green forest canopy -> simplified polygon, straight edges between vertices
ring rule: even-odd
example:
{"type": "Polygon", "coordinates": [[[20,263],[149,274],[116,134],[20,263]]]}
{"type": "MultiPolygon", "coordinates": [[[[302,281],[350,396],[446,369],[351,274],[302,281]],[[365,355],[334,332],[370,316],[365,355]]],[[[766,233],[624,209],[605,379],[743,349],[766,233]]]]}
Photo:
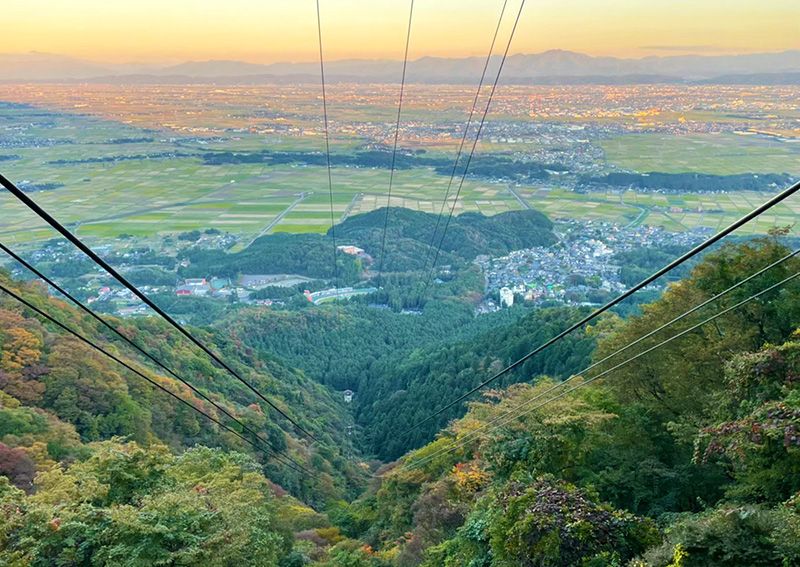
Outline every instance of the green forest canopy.
{"type": "MultiPolygon", "coordinates": [[[[110,363],[87,351],[3,297],[0,306],[0,561],[13,565],[226,564],[295,566],[628,565],[642,566],[745,565],[792,565],[800,563],[800,404],[797,376],[800,372],[800,286],[794,281],[600,380],[480,435],[466,436],[499,415],[542,394],[570,372],[565,351],[528,369],[453,416],[415,439],[390,440],[391,424],[367,440],[389,453],[423,445],[382,468],[365,484],[368,464],[360,461],[346,431],[347,407],[328,390],[272,356],[265,356],[224,331],[202,331],[230,358],[322,438],[311,447],[203,359],[172,344],[164,327],[153,319],[114,321],[246,420],[282,439],[291,455],[316,471],[314,477],[297,477],[175,407],[110,363]],[[455,439],[468,440],[450,451],[455,439]]],[[[376,372],[376,397],[359,406],[360,419],[376,419],[395,410],[395,428],[422,415],[448,394],[435,388],[454,373],[466,385],[577,315],[556,308],[504,321],[499,331],[461,335],[451,345],[434,344],[376,372]],[[386,390],[393,379],[405,385],[400,398],[386,390]],[[470,352],[470,343],[497,355],[497,360],[470,352]]],[[[683,279],[634,317],[606,316],[572,341],[576,365],[602,357],[789,252],[775,237],[725,247],[707,256],[683,279]]],[[[106,341],[96,328],[65,304],[46,297],[38,285],[16,283],[0,275],[29,298],[96,339],[106,341]]],[[[792,260],[739,288],[710,311],[732,304],[800,270],[800,261],[792,260]]],[[[703,312],[680,323],[685,328],[709,314],[703,312]]],[[[636,346],[630,354],[656,343],[658,336],[636,346]]]]}

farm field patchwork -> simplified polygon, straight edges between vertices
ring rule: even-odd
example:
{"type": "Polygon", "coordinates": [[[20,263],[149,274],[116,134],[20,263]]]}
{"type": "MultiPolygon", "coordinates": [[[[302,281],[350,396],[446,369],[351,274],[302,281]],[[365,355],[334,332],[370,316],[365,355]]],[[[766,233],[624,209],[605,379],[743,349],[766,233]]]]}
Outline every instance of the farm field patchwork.
{"type": "Polygon", "coordinates": [[[656,171],[670,173],[693,172],[717,174],[721,175],[754,172],[759,173],[773,172],[800,175],[800,143],[750,134],[746,135],[730,133],[681,136],[655,134],[633,134],[601,140],[600,144],[609,163],[622,168],[642,172],[656,171]]]}
{"type": "MultiPolygon", "coordinates": [[[[327,232],[332,214],[326,169],[318,165],[245,163],[208,165],[201,156],[218,152],[298,151],[319,153],[324,149],[316,87],[261,86],[219,89],[202,86],[124,88],[117,86],[0,86],[0,171],[20,184],[34,189],[33,198],[81,236],[101,241],[127,234],[145,238],[211,227],[237,235],[241,247],[260,234],[275,232],[327,232]]],[[[500,91],[477,154],[566,165],[571,169],[712,173],[779,172],[800,175],[800,145],[785,121],[795,116],[784,108],[776,119],[754,110],[750,115],[704,110],[636,114],[624,109],[643,100],[641,90],[619,91],[621,109],[597,112],[598,97],[609,104],[601,87],[565,88],[508,87],[500,91]],[[546,113],[537,110],[536,100],[563,101],[563,108],[552,102],[546,113]],[[785,134],[756,134],[766,127],[785,134]]],[[[458,179],[451,186],[447,207],[459,214],[469,211],[492,215],[530,205],[553,218],[602,219],[624,224],[652,224],[679,231],[701,227],[716,229],[765,201],[767,193],[668,193],[617,191],[583,193],[572,191],[559,178],[523,180],[514,187],[522,202],[509,190],[509,180],[467,177],[456,202],[458,179]]],[[[396,170],[389,201],[387,168],[334,167],[332,171],[334,221],[389,205],[439,214],[449,178],[426,166],[396,170]]],[[[448,160],[454,157],[471,99],[470,88],[445,87],[432,94],[428,86],[411,86],[401,122],[401,148],[448,160]]],[[[331,150],[336,153],[390,148],[396,90],[390,86],[365,87],[338,85],[331,89],[331,150]]],[[[21,243],[53,237],[51,232],[29,212],[1,193],[0,237],[21,243]]],[[[800,213],[800,204],[790,200],[745,229],[761,233],[776,225],[793,224],[800,213]]],[[[735,106],[742,94],[734,88],[717,96],[735,106]]],[[[688,102],[700,92],[669,87],[688,102]]],[[[783,89],[780,100],[794,101],[792,89],[783,89]]],[[[654,100],[664,100],[654,87],[654,100]]]]}
{"type": "MultiPolygon", "coordinates": [[[[142,237],[206,228],[217,228],[246,238],[257,235],[281,215],[268,232],[326,232],[330,225],[330,204],[324,167],[261,166],[249,164],[233,166],[205,166],[197,158],[176,158],[165,168],[149,160],[121,162],[109,165],[59,166],[56,173],[41,165],[36,183],[64,183],[64,188],[34,193],[35,200],[85,237],[112,238],[124,233],[142,237]]],[[[630,191],[579,193],[563,189],[520,186],[515,190],[532,207],[554,218],[601,219],[622,223],[650,224],[676,230],[704,227],[715,229],[733,218],[741,216],[768,198],[768,193],[666,194],[630,191]]],[[[379,169],[333,168],[335,222],[340,222],[346,216],[366,212],[387,205],[388,171],[379,169]]],[[[425,168],[396,171],[390,204],[432,213],[440,212],[448,178],[425,168]]],[[[489,215],[522,208],[505,184],[468,179],[456,204],[455,213],[474,211],[489,215]]],[[[32,214],[3,194],[0,201],[4,214],[0,234],[19,242],[37,240],[49,234],[32,214]]],[[[789,202],[745,228],[752,232],[764,232],[776,224],[792,224],[800,212],[800,204],[789,202]]],[[[452,188],[447,210],[452,206],[456,187],[452,188]]],[[[10,175],[22,165],[14,162],[10,175]]]]}
{"type": "MultiPolygon", "coordinates": [[[[670,230],[681,231],[697,228],[719,229],[743,216],[757,206],[769,199],[771,193],[747,192],[708,194],[664,194],[629,191],[623,192],[607,192],[577,193],[567,190],[517,189],[518,193],[533,207],[544,212],[553,219],[571,218],[612,221],[624,224],[661,226],[670,230]]],[[[739,233],[764,233],[776,226],[795,225],[800,213],[800,202],[788,200],[740,229],[739,233]]]]}

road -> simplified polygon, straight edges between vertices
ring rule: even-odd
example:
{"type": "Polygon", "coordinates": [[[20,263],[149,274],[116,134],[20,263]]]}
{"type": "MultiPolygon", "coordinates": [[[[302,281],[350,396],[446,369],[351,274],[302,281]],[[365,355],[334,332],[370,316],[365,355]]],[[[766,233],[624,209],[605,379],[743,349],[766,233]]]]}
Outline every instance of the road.
{"type": "Polygon", "coordinates": [[[364,193],[356,193],[342,214],[339,220],[339,223],[343,221],[348,217],[352,210],[359,200],[363,197],[364,193]]]}
{"type": "Polygon", "coordinates": [[[510,184],[508,190],[516,199],[521,205],[524,209],[529,210],[532,208],[529,203],[522,198],[510,184]]]}
{"type": "Polygon", "coordinates": [[[246,248],[250,246],[255,240],[269,232],[273,228],[290,212],[307,197],[314,192],[302,192],[295,201],[290,204],[289,206],[280,213],[265,227],[243,247],[246,248]]]}
{"type": "Polygon", "coordinates": [[[628,229],[638,225],[650,212],[650,208],[638,205],[631,205],[641,210],[640,214],[632,221],[623,228],[628,229]]]}

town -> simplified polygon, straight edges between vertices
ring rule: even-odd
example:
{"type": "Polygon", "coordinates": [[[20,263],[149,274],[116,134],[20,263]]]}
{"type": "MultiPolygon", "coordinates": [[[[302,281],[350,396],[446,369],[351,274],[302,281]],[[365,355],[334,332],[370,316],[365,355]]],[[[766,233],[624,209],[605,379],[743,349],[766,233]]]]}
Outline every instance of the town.
{"type": "MultiPolygon", "coordinates": [[[[689,231],[671,232],[660,227],[621,225],[605,221],[581,221],[561,219],[554,225],[559,241],[551,246],[515,250],[503,256],[480,255],[474,261],[485,277],[484,297],[476,306],[477,315],[522,303],[532,306],[545,304],[596,305],[629,287],[632,282],[625,279],[618,255],[629,251],[667,247],[690,248],[709,236],[712,231],[700,228],[689,231]]],[[[143,292],[164,299],[171,297],[171,304],[180,299],[217,302],[221,305],[253,305],[276,308],[290,308],[289,301],[319,305],[327,302],[374,294],[379,289],[363,284],[337,287],[333,282],[290,273],[242,274],[230,277],[209,273],[199,277],[179,277],[178,270],[189,265],[188,260],[177,260],[189,249],[226,249],[236,245],[237,238],[227,233],[210,230],[166,237],[155,250],[139,245],[132,239],[115,247],[99,247],[99,251],[113,261],[121,272],[136,281],[143,292]]],[[[81,253],[62,241],[50,241],[29,255],[31,261],[48,263],[56,274],[69,281],[71,291],[99,310],[123,317],[148,315],[150,311],[131,292],[82,258],[81,253]]],[[[369,266],[372,260],[360,247],[345,244],[338,246],[339,252],[363,259],[369,266]]],[[[16,269],[11,273],[18,277],[26,277],[24,270],[16,269]]],[[[449,275],[449,267],[443,265],[437,273],[449,275]]],[[[652,289],[661,289],[664,283],[656,283],[652,289]]]]}
{"type": "MultiPolygon", "coordinates": [[[[481,314],[512,306],[519,301],[535,304],[551,302],[575,305],[598,305],[629,288],[630,282],[621,281],[621,266],[616,259],[617,254],[643,248],[656,248],[664,246],[691,248],[709,236],[711,231],[700,229],[679,233],[671,233],[659,227],[623,227],[613,223],[598,221],[579,222],[563,221],[557,225],[560,241],[551,247],[537,247],[514,251],[505,256],[492,258],[484,256],[475,260],[484,273],[486,284],[485,297],[476,310],[481,314]]],[[[663,283],[655,283],[655,289],[663,288],[663,283]]]]}

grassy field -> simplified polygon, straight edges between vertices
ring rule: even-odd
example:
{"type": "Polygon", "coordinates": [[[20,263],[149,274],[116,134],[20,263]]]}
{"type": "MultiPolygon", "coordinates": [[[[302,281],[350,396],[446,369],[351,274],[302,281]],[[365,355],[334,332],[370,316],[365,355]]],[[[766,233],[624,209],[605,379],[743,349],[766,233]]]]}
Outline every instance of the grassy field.
{"type": "MultiPolygon", "coordinates": [[[[277,166],[264,168],[260,165],[206,166],[197,158],[185,157],[163,160],[138,160],[96,164],[52,165],[27,156],[4,164],[8,177],[17,181],[64,184],[60,189],[33,193],[35,200],[81,235],[106,238],[126,234],[145,236],[187,231],[199,228],[215,228],[247,237],[257,235],[269,227],[268,232],[324,232],[330,227],[330,200],[325,169],[320,167],[277,166]]],[[[386,169],[335,168],[333,172],[334,216],[337,223],[349,214],[358,214],[386,205],[389,173],[386,169]]],[[[448,180],[428,168],[396,171],[392,191],[391,205],[438,213],[448,180]]],[[[468,180],[464,185],[455,211],[479,211],[489,215],[521,207],[502,185],[468,180]]],[[[14,204],[8,195],[2,194],[0,205],[3,210],[0,235],[18,241],[39,240],[43,234],[34,230],[42,225],[25,209],[14,204]]]]}
{"type": "Polygon", "coordinates": [[[715,174],[758,173],[787,173],[800,176],[800,143],[787,142],[760,136],[729,134],[715,134],[684,136],[676,136],[657,134],[632,134],[600,141],[609,163],[622,168],[642,172],[660,171],[669,173],[698,172],[715,174]]]}
{"type": "MultiPolygon", "coordinates": [[[[15,151],[22,159],[4,163],[4,169],[12,179],[44,183],[62,183],[65,187],[33,194],[38,203],[77,230],[78,235],[108,239],[124,233],[144,237],[213,227],[247,238],[266,232],[326,232],[330,225],[330,207],[325,168],[286,166],[264,167],[260,165],[206,166],[196,157],[123,161],[114,163],[64,165],[47,164],[33,156],[33,150],[15,151]]],[[[702,226],[715,229],[746,213],[767,198],[766,194],[742,192],[723,194],[665,194],[626,192],[580,194],[556,188],[548,190],[522,186],[516,190],[528,204],[554,218],[603,219],[616,222],[659,225],[678,231],[702,226]]],[[[338,223],[348,215],[366,212],[387,205],[388,170],[378,169],[333,168],[334,218],[338,223]]],[[[396,171],[390,204],[438,214],[448,179],[426,168],[396,171]]],[[[466,180],[456,207],[456,214],[474,210],[488,215],[522,208],[504,184],[466,180]]],[[[0,224],[0,236],[17,242],[38,240],[52,236],[34,216],[4,194],[0,198],[3,215],[0,224]]],[[[800,213],[800,204],[794,201],[780,206],[747,229],[751,232],[763,232],[777,224],[794,224],[800,213]]],[[[76,149],[59,149],[51,155],[65,156],[76,149]]]]}
{"type": "MultiPolygon", "coordinates": [[[[634,191],[579,194],[567,190],[555,189],[549,190],[520,188],[516,191],[532,206],[554,218],[571,218],[604,220],[634,225],[645,224],[664,227],[670,230],[681,231],[703,227],[716,230],[722,228],[746,214],[773,195],[767,193],[745,192],[710,194],[682,194],[668,195],[652,193],[639,193],[634,191]]],[[[800,198],[791,198],[740,229],[740,233],[764,233],[776,226],[794,225],[800,218],[800,198]]]]}

